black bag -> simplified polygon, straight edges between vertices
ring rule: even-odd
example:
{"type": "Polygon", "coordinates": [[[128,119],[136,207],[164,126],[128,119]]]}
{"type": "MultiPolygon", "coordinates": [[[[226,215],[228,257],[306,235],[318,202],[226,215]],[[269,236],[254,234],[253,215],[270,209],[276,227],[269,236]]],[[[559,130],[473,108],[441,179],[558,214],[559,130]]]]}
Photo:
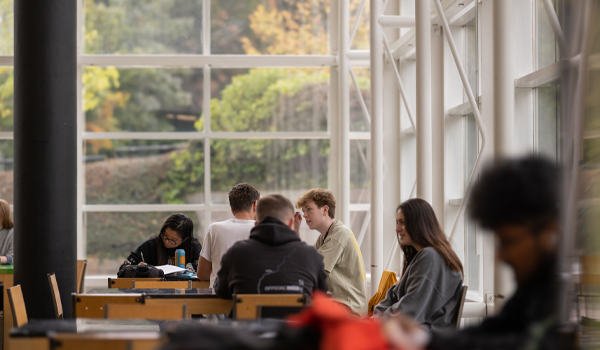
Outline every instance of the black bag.
{"type": "Polygon", "coordinates": [[[117,276],[119,278],[164,278],[164,271],[161,270],[152,265],[127,265],[122,268],[118,271],[117,276]]]}

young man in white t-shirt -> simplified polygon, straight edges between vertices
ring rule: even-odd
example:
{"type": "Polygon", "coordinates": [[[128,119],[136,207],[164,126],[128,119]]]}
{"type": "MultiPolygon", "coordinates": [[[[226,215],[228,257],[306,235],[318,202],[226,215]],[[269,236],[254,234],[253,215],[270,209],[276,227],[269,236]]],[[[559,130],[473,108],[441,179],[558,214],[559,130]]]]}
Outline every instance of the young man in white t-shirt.
{"type": "Polygon", "coordinates": [[[217,274],[221,267],[221,261],[222,257],[233,244],[239,241],[248,239],[251,230],[255,225],[256,207],[260,194],[252,185],[245,183],[241,183],[234,186],[229,192],[229,200],[232,213],[235,217],[228,220],[211,224],[204,239],[203,247],[200,256],[197,275],[200,280],[210,280],[210,287],[213,287],[217,274]]]}

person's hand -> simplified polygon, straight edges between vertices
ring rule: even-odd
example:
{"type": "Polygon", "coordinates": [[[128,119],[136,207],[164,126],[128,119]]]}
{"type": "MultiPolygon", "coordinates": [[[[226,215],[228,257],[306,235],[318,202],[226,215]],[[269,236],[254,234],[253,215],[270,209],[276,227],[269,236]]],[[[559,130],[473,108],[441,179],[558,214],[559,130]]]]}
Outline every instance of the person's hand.
{"type": "Polygon", "coordinates": [[[294,231],[298,233],[301,225],[302,220],[302,216],[299,211],[294,214],[294,231]]]}
{"type": "Polygon", "coordinates": [[[430,334],[417,323],[406,316],[400,314],[386,320],[383,325],[383,331],[387,339],[396,349],[411,350],[419,350],[424,348],[427,344],[429,342],[430,334]]]}
{"type": "Polygon", "coordinates": [[[147,263],[143,262],[139,262],[138,265],[147,265],[147,263]]]}
{"type": "Polygon", "coordinates": [[[3,264],[7,264],[8,262],[8,260],[6,256],[0,256],[0,263],[3,264]]]}

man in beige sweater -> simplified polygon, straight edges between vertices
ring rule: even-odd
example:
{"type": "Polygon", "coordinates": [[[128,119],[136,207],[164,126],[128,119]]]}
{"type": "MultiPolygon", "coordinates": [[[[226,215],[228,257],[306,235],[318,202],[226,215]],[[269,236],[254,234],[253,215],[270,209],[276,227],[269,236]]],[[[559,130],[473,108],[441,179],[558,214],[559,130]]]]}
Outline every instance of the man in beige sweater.
{"type": "MultiPolygon", "coordinates": [[[[328,291],[334,299],[346,305],[354,312],[362,316],[366,315],[367,311],[366,280],[365,268],[360,248],[351,230],[340,221],[335,219],[335,209],[336,201],[331,191],[323,189],[312,189],[301,195],[295,206],[303,211],[303,216],[309,228],[318,231],[320,235],[314,245],[324,258],[324,266],[328,276],[328,291]]],[[[299,233],[302,217],[299,212],[295,214],[295,230],[299,233]]]]}

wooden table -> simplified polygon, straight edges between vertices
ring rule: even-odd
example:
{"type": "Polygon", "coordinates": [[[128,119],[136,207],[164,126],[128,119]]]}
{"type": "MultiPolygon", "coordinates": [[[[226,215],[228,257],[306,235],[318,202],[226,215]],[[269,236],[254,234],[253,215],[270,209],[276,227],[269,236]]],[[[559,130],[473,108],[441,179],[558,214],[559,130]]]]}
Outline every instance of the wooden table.
{"type": "Polygon", "coordinates": [[[197,275],[193,275],[193,277],[181,277],[179,272],[174,274],[166,275],[163,280],[170,281],[179,281],[183,280],[184,281],[191,280],[192,282],[192,288],[196,288],[203,289],[210,288],[210,281],[206,281],[200,280],[198,279],[197,275]]]}
{"type": "MultiPolygon", "coordinates": [[[[8,346],[9,350],[21,350],[80,349],[93,350],[97,349],[124,350],[148,350],[155,349],[169,341],[190,339],[195,340],[200,334],[213,334],[216,328],[226,328],[226,334],[230,334],[236,330],[256,335],[256,341],[262,341],[271,342],[272,335],[282,329],[285,321],[279,320],[244,321],[226,320],[215,320],[199,319],[176,321],[119,320],[77,318],[62,320],[37,320],[11,331],[8,346]],[[269,335],[267,338],[261,335],[269,335]]],[[[198,344],[203,340],[201,335],[198,344]]],[[[223,334],[223,330],[217,333],[223,334]]]]}
{"type": "Polygon", "coordinates": [[[75,320],[46,320],[36,321],[12,330],[8,343],[8,349],[16,349],[47,350],[55,348],[60,349],[104,349],[108,348],[112,350],[131,349],[149,350],[158,347],[167,340],[162,334],[160,329],[162,322],[142,320],[79,319],[75,320]]]}
{"type": "Polygon", "coordinates": [[[10,331],[13,325],[12,314],[8,298],[7,289],[13,286],[13,265],[0,265],[0,282],[4,282],[4,290],[3,305],[4,317],[3,348],[6,349],[10,331]]]}
{"type": "MultiPolygon", "coordinates": [[[[94,306],[99,310],[86,310],[91,312],[84,317],[99,317],[103,312],[102,307],[105,304],[110,304],[112,299],[116,300],[127,298],[131,298],[136,302],[140,302],[149,305],[161,305],[165,306],[187,304],[188,313],[192,315],[207,314],[228,314],[231,310],[233,304],[232,300],[221,299],[209,288],[175,289],[126,289],[106,288],[104,289],[93,289],[88,291],[87,295],[95,295],[102,296],[104,300],[101,306],[94,306]]],[[[74,295],[75,306],[76,306],[78,295],[74,295]]],[[[85,293],[81,298],[85,298],[85,293]]],[[[78,308],[74,307],[74,311],[78,308]]]]}

